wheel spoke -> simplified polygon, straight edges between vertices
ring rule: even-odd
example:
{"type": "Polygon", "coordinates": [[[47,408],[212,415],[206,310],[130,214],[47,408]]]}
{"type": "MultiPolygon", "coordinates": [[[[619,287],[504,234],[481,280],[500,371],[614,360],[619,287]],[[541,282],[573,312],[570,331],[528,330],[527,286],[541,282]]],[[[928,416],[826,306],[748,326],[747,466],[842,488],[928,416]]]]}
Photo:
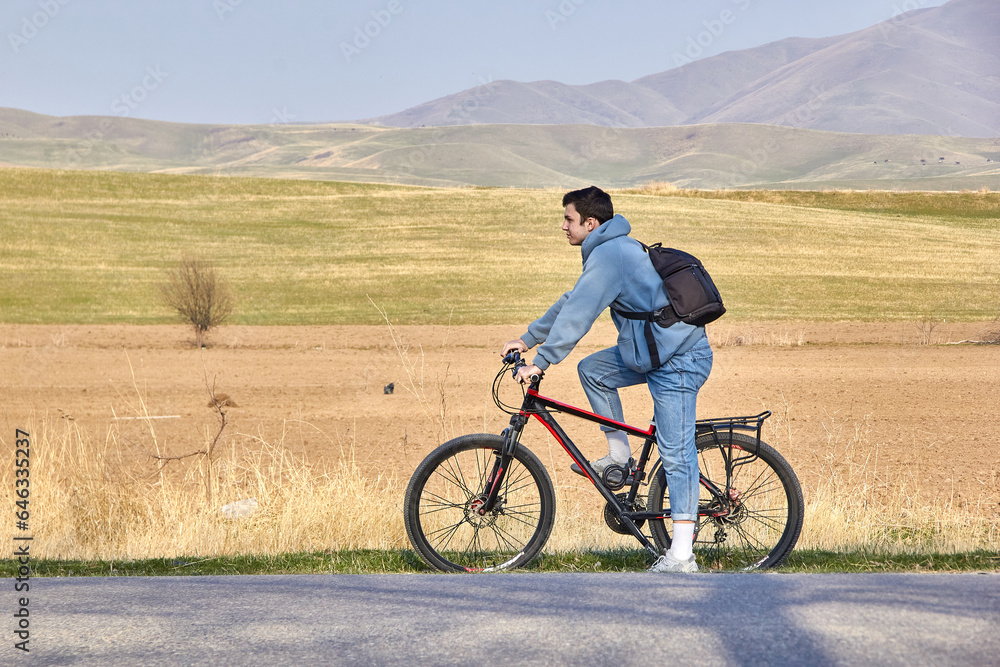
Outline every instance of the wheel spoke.
{"type": "Polygon", "coordinates": [[[436,472],[447,480],[448,479],[454,482],[456,486],[466,493],[470,497],[476,494],[467,484],[461,468],[460,462],[456,460],[448,460],[446,463],[446,470],[438,469],[436,472]]]}
{"type": "Polygon", "coordinates": [[[444,527],[432,534],[443,532],[447,532],[443,539],[443,545],[441,541],[437,541],[435,548],[442,551],[447,550],[447,548],[450,544],[452,539],[461,527],[464,521],[453,525],[444,527]]]}
{"type": "Polygon", "coordinates": [[[537,524],[537,516],[532,514],[521,512],[511,512],[504,515],[510,518],[510,519],[530,528],[534,528],[537,524]]]}
{"type": "Polygon", "coordinates": [[[457,507],[464,507],[465,505],[472,497],[471,495],[466,496],[461,502],[455,502],[436,493],[425,491],[425,494],[428,499],[427,504],[433,504],[457,507]]]}
{"type": "Polygon", "coordinates": [[[762,511],[747,511],[748,521],[751,520],[767,528],[780,534],[787,521],[782,521],[780,517],[774,518],[765,516],[762,511]]]}
{"type": "Polygon", "coordinates": [[[524,540],[519,540],[514,536],[509,533],[498,526],[495,526],[494,533],[497,539],[498,547],[502,548],[506,547],[507,550],[516,553],[522,548],[525,542],[524,540]],[[501,538],[503,538],[503,546],[500,545],[501,538]]]}

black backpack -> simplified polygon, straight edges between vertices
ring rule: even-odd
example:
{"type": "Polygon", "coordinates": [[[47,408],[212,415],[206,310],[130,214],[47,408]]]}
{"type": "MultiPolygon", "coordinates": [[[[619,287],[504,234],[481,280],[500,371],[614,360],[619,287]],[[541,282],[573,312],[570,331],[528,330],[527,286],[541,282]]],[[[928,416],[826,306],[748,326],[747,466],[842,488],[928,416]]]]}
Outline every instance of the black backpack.
{"type": "Polygon", "coordinates": [[[653,323],[663,327],[668,327],[678,322],[701,326],[716,320],[726,312],[719,291],[700,260],[689,254],[679,250],[664,247],[659,243],[650,246],[640,243],[647,252],[654,267],[662,279],[670,304],[661,310],[642,313],[626,312],[615,309],[616,313],[627,319],[646,321],[645,336],[654,369],[661,365],[652,330],[653,323]]]}

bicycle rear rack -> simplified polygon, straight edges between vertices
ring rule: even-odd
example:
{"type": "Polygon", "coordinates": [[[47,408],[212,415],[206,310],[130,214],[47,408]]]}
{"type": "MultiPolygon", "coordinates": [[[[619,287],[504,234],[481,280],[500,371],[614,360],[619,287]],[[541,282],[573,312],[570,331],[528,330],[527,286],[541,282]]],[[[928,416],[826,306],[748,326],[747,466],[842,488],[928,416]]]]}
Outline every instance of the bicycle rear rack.
{"type": "MultiPolygon", "coordinates": [[[[729,467],[750,463],[758,458],[758,449],[755,444],[753,451],[744,456],[732,457],[732,447],[726,448],[720,440],[720,434],[729,434],[727,440],[731,443],[733,434],[738,431],[754,434],[754,443],[760,443],[763,422],[771,415],[771,411],[765,411],[757,415],[749,416],[708,419],[696,420],[696,437],[712,432],[716,446],[724,450],[728,448],[727,463],[729,467]]],[[[747,451],[741,447],[741,451],[747,451]]]]}

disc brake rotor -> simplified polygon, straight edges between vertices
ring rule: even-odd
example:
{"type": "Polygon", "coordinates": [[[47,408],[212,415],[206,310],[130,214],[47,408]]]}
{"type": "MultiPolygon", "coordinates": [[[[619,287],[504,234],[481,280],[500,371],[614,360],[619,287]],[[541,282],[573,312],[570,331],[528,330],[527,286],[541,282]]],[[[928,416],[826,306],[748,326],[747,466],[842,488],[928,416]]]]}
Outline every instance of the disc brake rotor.
{"type": "Polygon", "coordinates": [[[495,524],[499,515],[502,513],[503,498],[498,498],[493,510],[484,514],[480,514],[480,510],[485,502],[485,498],[481,497],[473,497],[467,502],[464,508],[465,519],[469,524],[479,527],[488,527],[495,524]]]}

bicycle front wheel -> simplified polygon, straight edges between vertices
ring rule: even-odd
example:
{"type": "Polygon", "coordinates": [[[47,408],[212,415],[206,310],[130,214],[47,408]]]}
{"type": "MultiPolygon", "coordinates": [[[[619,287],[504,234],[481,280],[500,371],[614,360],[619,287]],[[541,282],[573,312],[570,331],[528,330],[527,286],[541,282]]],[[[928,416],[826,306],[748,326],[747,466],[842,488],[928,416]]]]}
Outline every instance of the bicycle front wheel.
{"type": "MultiPolygon", "coordinates": [[[[764,569],[777,566],[785,559],[797,541],[803,522],[803,502],[799,481],[784,457],[766,443],[742,433],[706,433],[696,439],[701,475],[709,480],[715,492],[701,485],[698,520],[694,548],[699,564],[710,569],[733,570],[764,569]],[[726,460],[732,461],[728,475],[726,460]]],[[[660,467],[650,485],[650,509],[657,512],[669,509],[669,497],[664,471],[660,467]]],[[[651,531],[658,549],[667,549],[670,545],[671,522],[667,519],[651,521],[651,531]]]]}
{"type": "Polygon", "coordinates": [[[480,511],[489,489],[488,481],[494,472],[503,443],[501,436],[487,434],[461,436],[440,446],[417,467],[407,488],[404,504],[404,519],[410,542],[425,563],[441,571],[493,571],[523,566],[534,558],[548,539],[554,521],[555,499],[553,486],[544,467],[536,456],[523,446],[519,446],[503,477],[496,505],[483,515],[480,511]]]}

